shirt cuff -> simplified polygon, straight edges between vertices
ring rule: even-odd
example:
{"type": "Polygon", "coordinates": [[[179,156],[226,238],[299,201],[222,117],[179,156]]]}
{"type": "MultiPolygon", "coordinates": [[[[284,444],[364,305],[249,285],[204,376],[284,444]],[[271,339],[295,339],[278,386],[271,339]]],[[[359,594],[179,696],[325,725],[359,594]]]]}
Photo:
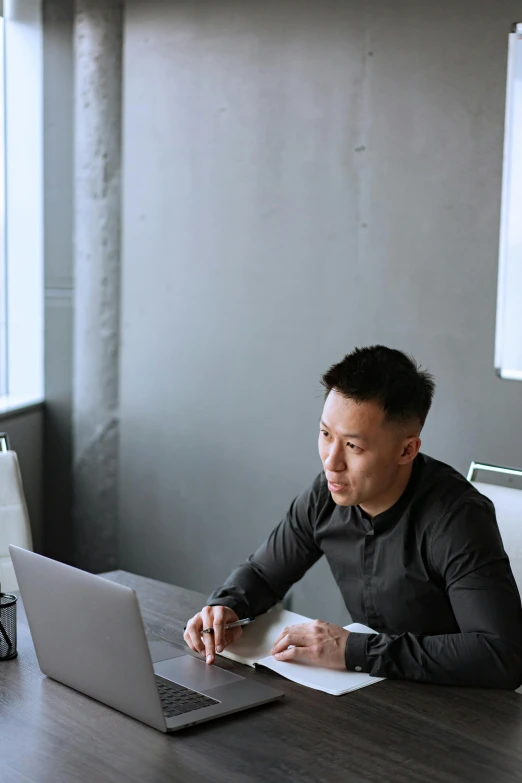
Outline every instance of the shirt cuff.
{"type": "Polygon", "coordinates": [[[367,672],[367,660],[366,647],[368,638],[371,634],[357,633],[350,632],[346,642],[345,651],[345,663],[348,670],[367,672]]]}
{"type": "Polygon", "coordinates": [[[206,606],[222,606],[227,607],[234,611],[240,619],[244,619],[250,616],[243,603],[231,597],[221,598],[215,598],[209,597],[207,600],[206,606]]]}

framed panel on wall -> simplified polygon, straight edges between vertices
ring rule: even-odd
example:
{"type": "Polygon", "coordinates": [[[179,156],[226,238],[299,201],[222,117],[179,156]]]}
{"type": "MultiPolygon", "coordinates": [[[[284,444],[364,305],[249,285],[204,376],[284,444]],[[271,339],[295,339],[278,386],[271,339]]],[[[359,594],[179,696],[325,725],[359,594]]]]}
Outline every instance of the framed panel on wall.
{"type": "Polygon", "coordinates": [[[505,123],[499,259],[495,351],[495,368],[501,378],[522,380],[522,23],[516,23],[509,37],[505,123]]]}

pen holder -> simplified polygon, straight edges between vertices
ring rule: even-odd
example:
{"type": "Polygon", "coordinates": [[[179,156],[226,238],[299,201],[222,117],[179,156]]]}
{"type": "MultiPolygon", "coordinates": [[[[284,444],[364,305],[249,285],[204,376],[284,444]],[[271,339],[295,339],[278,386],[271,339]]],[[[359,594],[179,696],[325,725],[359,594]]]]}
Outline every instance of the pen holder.
{"type": "Polygon", "coordinates": [[[0,661],[12,659],[17,656],[17,636],[16,613],[16,607],[17,597],[13,595],[4,593],[0,593],[0,661]]]}

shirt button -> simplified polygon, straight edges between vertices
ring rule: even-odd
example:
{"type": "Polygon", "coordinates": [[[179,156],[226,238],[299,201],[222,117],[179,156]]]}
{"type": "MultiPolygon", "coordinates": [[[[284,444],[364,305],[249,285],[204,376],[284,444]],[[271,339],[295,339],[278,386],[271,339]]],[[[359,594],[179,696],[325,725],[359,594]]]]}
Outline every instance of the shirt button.
{"type": "Polygon", "coordinates": [[[355,671],[360,672],[362,671],[362,667],[360,666],[355,666],[355,671]]]}

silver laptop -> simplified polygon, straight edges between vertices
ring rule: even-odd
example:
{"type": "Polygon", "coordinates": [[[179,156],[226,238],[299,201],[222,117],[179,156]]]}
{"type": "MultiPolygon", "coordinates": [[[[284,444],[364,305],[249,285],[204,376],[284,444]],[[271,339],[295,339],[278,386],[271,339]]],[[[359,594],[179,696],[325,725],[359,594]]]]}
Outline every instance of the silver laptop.
{"type": "Polygon", "coordinates": [[[205,662],[191,654],[185,654],[166,644],[152,642],[149,648],[136,595],[133,589],[11,545],[10,552],[24,605],[40,668],[44,674],[140,721],[164,732],[170,732],[281,698],[283,693],[205,662]],[[151,655],[151,647],[155,654],[155,664],[151,655]]]}

